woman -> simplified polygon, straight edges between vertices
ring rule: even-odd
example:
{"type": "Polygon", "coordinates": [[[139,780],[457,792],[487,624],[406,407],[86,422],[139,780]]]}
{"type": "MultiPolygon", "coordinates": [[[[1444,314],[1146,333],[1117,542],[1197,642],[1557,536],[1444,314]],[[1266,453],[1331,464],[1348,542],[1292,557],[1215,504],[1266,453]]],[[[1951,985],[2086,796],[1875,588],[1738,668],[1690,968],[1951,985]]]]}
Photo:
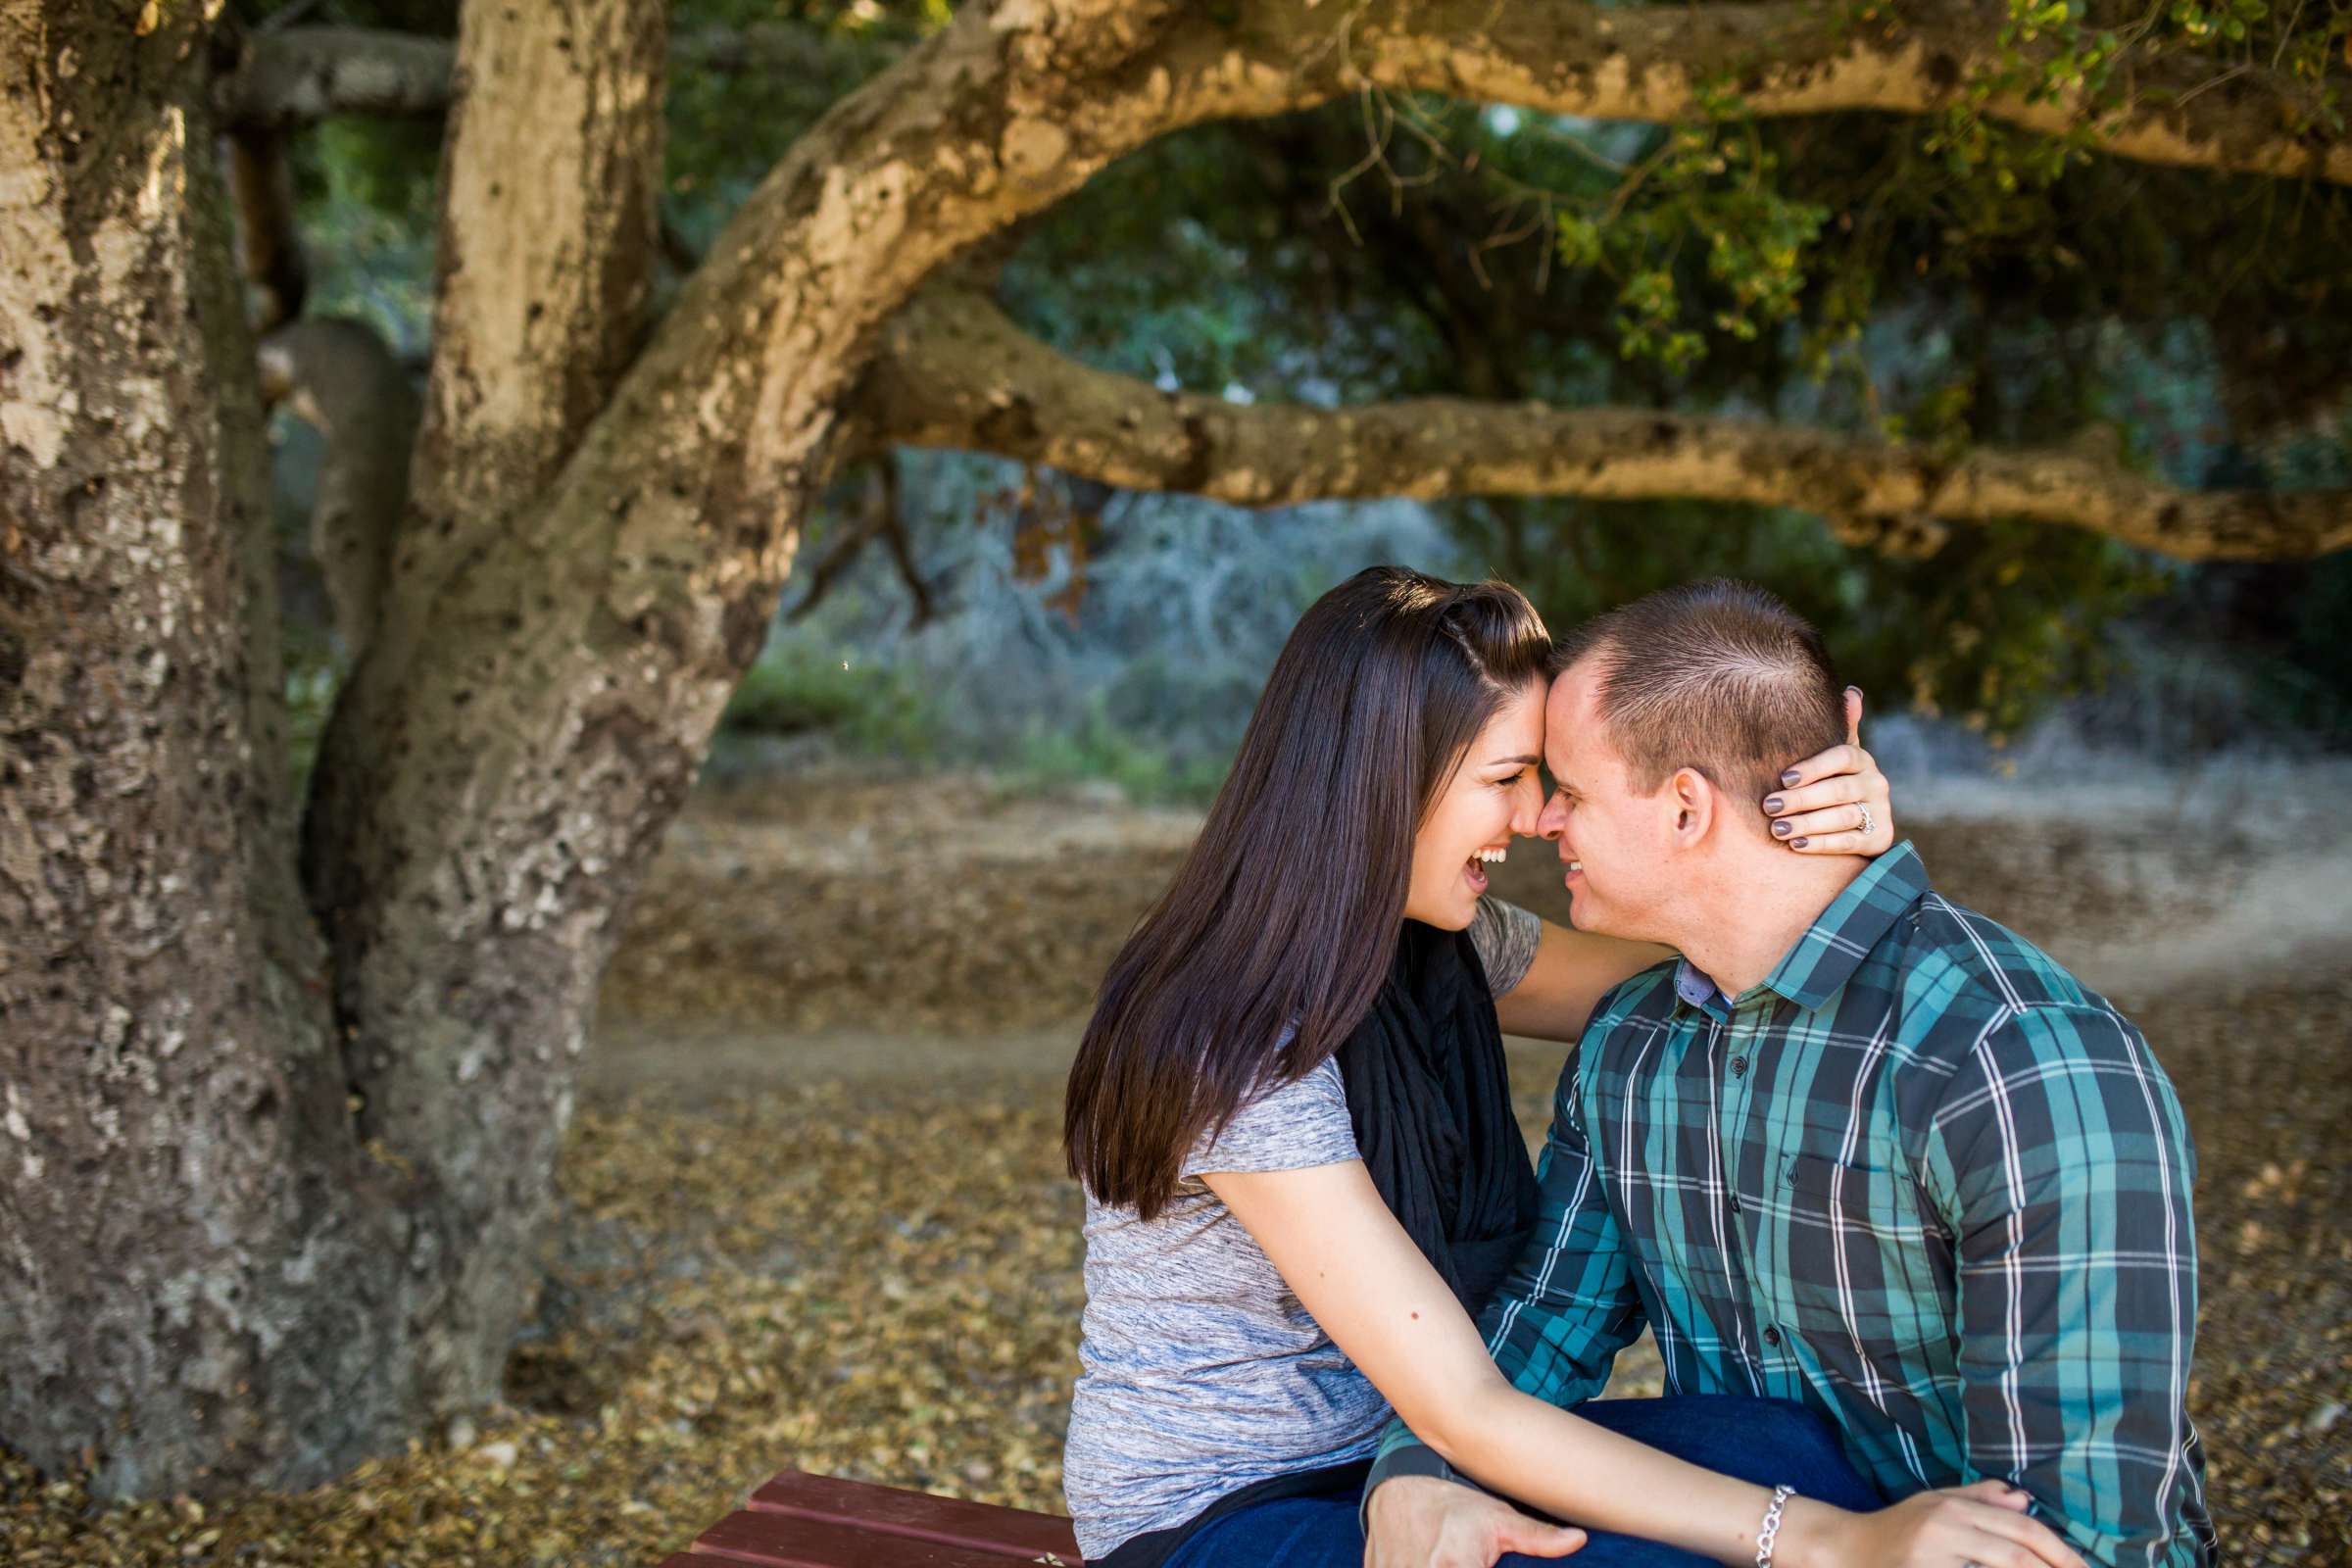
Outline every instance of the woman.
{"type": "MultiPolygon", "coordinates": [[[[1088,1301],[1064,1482],[1088,1561],[1122,1568],[1340,1560],[1334,1542],[1293,1551],[1280,1523],[1302,1498],[1351,1496],[1394,1403],[1415,1425],[1487,1416],[1464,1468],[1529,1477],[1524,1499],[1556,1514],[1725,1561],[1750,1561],[1769,1492],[1685,1462],[1503,1385],[1470,1319],[1517,1253],[1533,1221],[1534,1176],[1510,1111],[1499,1030],[1572,1041],[1604,990],[1663,957],[1664,951],[1568,932],[1486,897],[1485,867],[1536,827],[1547,636],[1525,598],[1500,583],[1461,587],[1398,568],[1372,568],[1325,596],[1302,617],[1277,662],[1225,785],[1184,867],[1108,971],[1069,1083],[1064,1143],[1088,1194],[1088,1301]],[[1336,1228],[1368,1239],[1336,1278],[1286,1280],[1227,1200],[1263,1212],[1268,1174],[1313,1172],[1336,1228]],[[1411,1304],[1411,1336],[1372,1330],[1353,1312],[1336,1346],[1300,1298],[1411,1304]]],[[[1806,1477],[1781,1518],[1779,1562],[1960,1567],[1967,1557],[1921,1540],[1914,1507],[1881,1508],[1815,1418],[1795,1405],[1771,1405],[1806,1477]]],[[[1884,827],[1864,842],[1852,803],[1869,800],[1885,824],[1883,782],[1855,748],[1809,759],[1779,804],[1809,853],[1878,852],[1892,840],[1884,827]]],[[[1982,1487],[1966,1494],[1984,1515],[1983,1560],[2023,1538],[2051,1568],[2081,1568],[2055,1537],[1982,1487]]],[[[1582,1540],[1567,1531],[1546,1536],[1547,1555],[1582,1540]]]]}

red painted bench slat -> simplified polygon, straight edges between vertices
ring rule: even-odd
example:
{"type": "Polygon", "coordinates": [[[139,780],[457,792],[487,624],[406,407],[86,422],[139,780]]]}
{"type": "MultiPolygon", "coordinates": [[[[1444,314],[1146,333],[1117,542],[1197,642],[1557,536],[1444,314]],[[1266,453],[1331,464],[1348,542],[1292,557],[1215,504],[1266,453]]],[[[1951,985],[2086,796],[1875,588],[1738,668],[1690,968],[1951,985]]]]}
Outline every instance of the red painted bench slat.
{"type": "Polygon", "coordinates": [[[1071,1522],[1067,1518],[786,1470],[759,1489],[747,1505],[754,1510],[855,1523],[871,1530],[1031,1560],[1050,1555],[1075,1567],[1081,1562],[1071,1522]]]}
{"type": "Polygon", "coordinates": [[[693,1544],[696,1552],[767,1568],[1005,1568],[1006,1555],[865,1529],[857,1524],[740,1510],[708,1529],[693,1544]]]}
{"type": "Polygon", "coordinates": [[[662,1568],[997,1568],[1015,1562],[1054,1564],[1083,1568],[1069,1519],[786,1470],[759,1489],[746,1509],[730,1514],[705,1532],[688,1550],[666,1559],[662,1568]]]}

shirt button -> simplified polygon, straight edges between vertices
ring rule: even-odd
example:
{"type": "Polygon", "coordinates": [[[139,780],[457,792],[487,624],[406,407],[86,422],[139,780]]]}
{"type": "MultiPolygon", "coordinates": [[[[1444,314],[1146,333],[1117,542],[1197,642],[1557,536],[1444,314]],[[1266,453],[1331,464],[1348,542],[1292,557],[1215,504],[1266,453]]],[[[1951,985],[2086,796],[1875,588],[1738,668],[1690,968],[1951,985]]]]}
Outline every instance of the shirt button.
{"type": "Polygon", "coordinates": [[[1730,1199],[1729,1203],[1731,1213],[1736,1216],[1741,1214],[1741,1204],[1737,1195],[1733,1195],[1730,1199]]]}
{"type": "Polygon", "coordinates": [[[1747,1061],[1745,1055],[1734,1055],[1730,1060],[1729,1065],[1732,1073],[1735,1077],[1743,1075],[1746,1069],[1747,1061]]]}
{"type": "Polygon", "coordinates": [[[1777,1348],[1781,1345],[1783,1337],[1777,1326],[1767,1326],[1763,1331],[1763,1340],[1768,1347],[1777,1348]]]}

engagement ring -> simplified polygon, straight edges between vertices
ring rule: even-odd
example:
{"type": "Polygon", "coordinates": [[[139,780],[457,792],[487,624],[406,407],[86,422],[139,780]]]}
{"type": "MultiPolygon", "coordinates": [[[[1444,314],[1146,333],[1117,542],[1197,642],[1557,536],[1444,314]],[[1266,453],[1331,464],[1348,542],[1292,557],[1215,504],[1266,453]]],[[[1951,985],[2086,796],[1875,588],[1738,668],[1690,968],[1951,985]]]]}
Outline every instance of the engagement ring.
{"type": "Polygon", "coordinates": [[[1865,803],[1856,803],[1861,818],[1859,830],[1864,836],[1875,832],[1875,821],[1870,807],[1865,803]]]}

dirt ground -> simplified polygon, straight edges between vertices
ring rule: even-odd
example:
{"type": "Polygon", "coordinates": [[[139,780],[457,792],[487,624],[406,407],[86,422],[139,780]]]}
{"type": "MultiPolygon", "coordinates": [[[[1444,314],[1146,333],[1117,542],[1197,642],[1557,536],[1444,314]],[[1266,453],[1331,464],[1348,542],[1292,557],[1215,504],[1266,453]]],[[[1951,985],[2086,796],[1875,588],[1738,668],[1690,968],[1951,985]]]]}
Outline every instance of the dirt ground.
{"type": "MultiPolygon", "coordinates": [[[[2204,1307],[2193,1408],[2211,1449],[2211,1489],[2239,1561],[2352,1561],[2352,1173],[2340,1132],[2352,1106],[2352,837],[2334,819],[2341,775],[2291,775],[2285,784],[2161,781],[2100,789],[2019,822],[2025,792],[1979,788],[1923,792],[1931,817],[1905,822],[1942,891],[2035,937],[2140,1019],[2189,1107],[2198,1148],[2204,1307]]],[[[678,835],[639,907],[607,990],[609,1026],[592,1073],[598,1092],[696,1102],[753,1084],[834,1082],[874,1094],[1003,1095],[1049,1111],[1096,976],[1182,855],[1194,818],[1093,802],[1008,799],[953,779],[920,786],[855,786],[780,808],[764,791],[710,799],[678,835]]],[[[1549,854],[1528,845],[1500,871],[1498,891],[1542,911],[1557,903],[1549,854]]],[[[1513,1043],[1523,1117],[1539,1126],[1560,1056],[1556,1047],[1513,1043]]],[[[1630,1392],[1655,1386],[1654,1357],[1629,1357],[1620,1374],[1630,1392]]]]}
{"type": "MultiPolygon", "coordinates": [[[[1023,799],[978,779],[797,779],[701,794],[669,836],[610,970],[538,1309],[512,1365],[509,1407],[308,1495],[110,1508],[0,1459],[0,1560],[24,1564],[652,1564],[785,1464],[1038,1507],[1060,1507],[1058,1454],[1081,1303],[1077,1196],[1054,1158],[1060,1081],[1097,975],[1182,854],[1197,819],[1092,797],[1023,799]]],[[[2179,1086],[2197,1141],[2203,1311],[2191,1406],[2210,1450],[2210,1488],[2230,1563],[2352,1563],[2352,1168],[2342,1133],[2352,1112],[2352,837],[2338,823],[2344,774],[2257,784],[2100,788],[2020,820],[2022,792],[1958,788],[1898,795],[1898,810],[1941,890],[2042,942],[2133,1012],[2179,1086]]],[[[1538,1130],[1561,1052],[1520,1041],[1512,1052],[1523,1120],[1538,1130]]],[[[1500,871],[1498,891],[1542,911],[1556,907],[1548,853],[1529,845],[1500,871]]],[[[1655,1389],[1654,1356],[1621,1361],[1620,1392],[1655,1389]]]]}

